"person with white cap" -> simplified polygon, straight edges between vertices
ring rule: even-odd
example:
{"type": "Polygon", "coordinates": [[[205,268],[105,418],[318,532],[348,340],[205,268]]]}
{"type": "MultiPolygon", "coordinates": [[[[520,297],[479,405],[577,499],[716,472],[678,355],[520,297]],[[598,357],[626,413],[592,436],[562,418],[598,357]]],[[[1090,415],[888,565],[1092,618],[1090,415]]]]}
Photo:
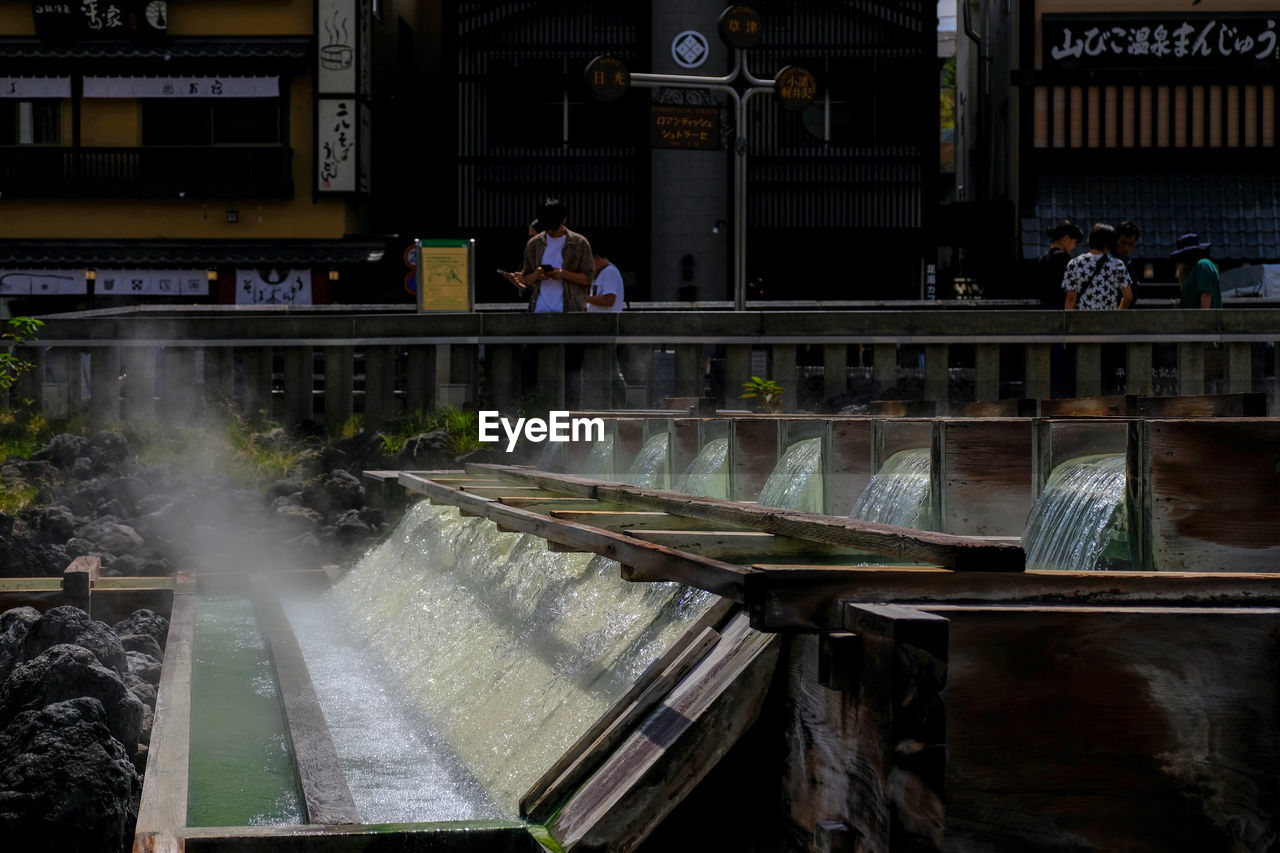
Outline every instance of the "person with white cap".
{"type": "Polygon", "coordinates": [[[1222,308],[1219,270],[1209,257],[1210,241],[1201,242],[1199,235],[1193,231],[1177,237],[1171,257],[1177,262],[1176,276],[1181,286],[1180,308],[1222,308]]]}

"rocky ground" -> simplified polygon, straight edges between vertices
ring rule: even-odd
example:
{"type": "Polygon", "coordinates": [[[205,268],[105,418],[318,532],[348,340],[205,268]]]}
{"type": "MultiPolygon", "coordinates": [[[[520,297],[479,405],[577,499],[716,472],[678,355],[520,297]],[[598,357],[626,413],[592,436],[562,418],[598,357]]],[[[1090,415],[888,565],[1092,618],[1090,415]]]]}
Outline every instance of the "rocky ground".
{"type": "MultiPolygon", "coordinates": [[[[328,446],[316,444],[300,456],[296,474],[255,489],[222,474],[194,474],[181,464],[143,465],[120,434],[100,432],[90,437],[62,433],[28,460],[9,458],[0,465],[0,477],[9,485],[28,484],[39,489],[35,504],[14,514],[0,513],[0,577],[58,577],[76,556],[97,555],[107,576],[168,576],[180,571],[256,571],[350,563],[385,532],[389,522],[382,510],[368,505],[360,473],[376,468],[435,469],[457,467],[443,433],[415,436],[396,457],[387,457],[381,436],[366,433],[328,446]]],[[[0,613],[0,848],[65,853],[115,853],[130,850],[168,625],[164,618],[144,610],[111,627],[73,607],[63,606],[41,613],[27,606],[0,613]]],[[[263,445],[297,441],[279,430],[252,438],[263,445]]]]}

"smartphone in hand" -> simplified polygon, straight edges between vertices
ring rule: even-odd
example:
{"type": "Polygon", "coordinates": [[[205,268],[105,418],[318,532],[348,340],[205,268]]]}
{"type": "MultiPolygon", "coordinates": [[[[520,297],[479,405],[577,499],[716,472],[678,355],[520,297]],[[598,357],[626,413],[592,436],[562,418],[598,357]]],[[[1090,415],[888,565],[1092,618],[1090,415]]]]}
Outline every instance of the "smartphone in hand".
{"type": "Polygon", "coordinates": [[[549,274],[554,271],[554,267],[549,264],[540,264],[541,268],[544,273],[549,274]]]}

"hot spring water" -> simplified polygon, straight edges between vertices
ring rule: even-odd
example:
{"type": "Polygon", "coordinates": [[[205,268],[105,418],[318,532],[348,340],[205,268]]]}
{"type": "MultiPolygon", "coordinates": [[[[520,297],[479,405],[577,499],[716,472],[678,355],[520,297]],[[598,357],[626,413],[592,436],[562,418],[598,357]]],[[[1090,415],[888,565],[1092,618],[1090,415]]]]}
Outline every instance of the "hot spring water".
{"type": "Polygon", "coordinates": [[[1124,455],[1097,455],[1071,460],[1054,468],[1043,491],[1032,507],[1022,539],[1028,569],[1047,569],[1087,571],[1107,568],[1112,560],[1127,561],[1127,516],[1124,502],[1126,487],[1126,461],[1124,455]]]}
{"type": "Polygon", "coordinates": [[[756,502],[761,505],[819,514],[824,512],[824,486],[822,472],[822,439],[810,438],[795,443],[789,446],[774,468],[761,490],[756,502]]]}
{"type": "Polygon", "coordinates": [[[919,530],[933,530],[935,525],[931,509],[931,454],[928,448],[903,450],[890,456],[878,472],[873,475],[856,502],[850,517],[860,520],[913,528],[919,530]]]}
{"type": "Polygon", "coordinates": [[[271,824],[295,824],[303,822],[302,800],[271,656],[257,622],[252,602],[241,598],[204,596],[197,603],[192,663],[188,809],[188,826],[230,826],[271,824]]]}
{"type": "Polygon", "coordinates": [[[670,487],[667,468],[669,437],[665,431],[649,436],[629,468],[626,479],[627,484],[637,487],[655,489],[666,489],[670,487]]]}
{"type": "Polygon", "coordinates": [[[730,499],[730,489],[727,465],[729,444],[727,438],[717,438],[707,442],[682,475],[676,489],[684,494],[721,499],[730,499]]]}
{"type": "Polygon", "coordinates": [[[615,473],[615,436],[611,434],[606,434],[603,441],[592,442],[590,450],[582,466],[581,475],[589,478],[612,480],[615,473]]]}
{"type": "Polygon", "coordinates": [[[329,593],[312,602],[291,604],[289,611],[362,819],[367,822],[515,816],[519,798],[704,610],[711,596],[676,584],[630,584],[620,580],[618,563],[592,555],[551,553],[540,538],[500,532],[491,523],[422,501],[410,508],[392,536],[371,551],[329,593]]]}

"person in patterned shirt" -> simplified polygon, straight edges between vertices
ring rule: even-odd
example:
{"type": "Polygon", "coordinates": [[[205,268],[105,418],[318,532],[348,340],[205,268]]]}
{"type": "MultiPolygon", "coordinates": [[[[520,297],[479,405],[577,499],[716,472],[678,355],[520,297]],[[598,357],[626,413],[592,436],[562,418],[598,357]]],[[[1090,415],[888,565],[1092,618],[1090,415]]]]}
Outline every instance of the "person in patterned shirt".
{"type": "Polygon", "coordinates": [[[1108,224],[1098,222],[1091,230],[1088,241],[1089,251],[1072,259],[1067,265],[1062,286],[1066,292],[1064,310],[1111,310],[1128,308],[1133,303],[1133,292],[1129,275],[1124,263],[1110,253],[1116,239],[1116,230],[1108,224]]]}

